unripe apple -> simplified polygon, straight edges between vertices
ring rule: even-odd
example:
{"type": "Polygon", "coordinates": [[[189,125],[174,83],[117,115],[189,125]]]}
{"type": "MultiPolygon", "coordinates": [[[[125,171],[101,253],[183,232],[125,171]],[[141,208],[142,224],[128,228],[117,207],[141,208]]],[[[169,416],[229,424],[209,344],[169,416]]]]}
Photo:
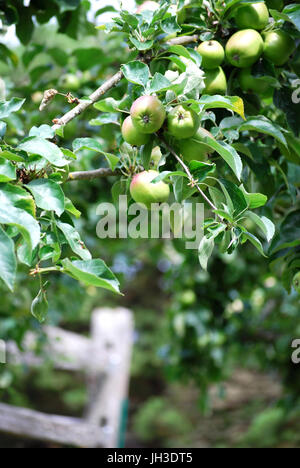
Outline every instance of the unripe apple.
{"type": "Polygon", "coordinates": [[[205,77],[204,81],[205,85],[205,89],[202,92],[203,95],[207,94],[208,95],[225,95],[227,90],[227,81],[226,76],[222,68],[218,66],[218,68],[210,70],[206,70],[205,73],[205,77]]]}
{"type": "Polygon", "coordinates": [[[128,116],[124,121],[122,126],[121,131],[123,137],[126,142],[133,146],[141,146],[147,144],[150,138],[150,136],[142,133],[134,126],[132,120],[130,116],[128,116]]]}
{"type": "Polygon", "coordinates": [[[159,8],[159,4],[157,2],[151,1],[146,1],[140,5],[137,10],[138,15],[144,11],[154,11],[158,9],[159,8]]]}
{"type": "Polygon", "coordinates": [[[151,134],[157,132],[162,126],[164,122],[166,116],[166,112],[164,107],[161,101],[157,97],[145,95],[140,97],[133,103],[131,108],[130,113],[134,126],[141,132],[147,134],[151,134]]]}
{"type": "Polygon", "coordinates": [[[300,270],[294,277],[293,281],[293,285],[295,289],[298,293],[299,295],[300,293],[300,270]]]}
{"type": "Polygon", "coordinates": [[[268,82],[262,77],[257,78],[253,76],[251,72],[251,68],[246,68],[239,71],[238,77],[239,83],[241,88],[244,92],[251,93],[263,94],[268,90],[269,86],[268,82]]]}
{"type": "Polygon", "coordinates": [[[180,105],[171,110],[168,115],[168,129],[169,133],[177,139],[185,139],[190,138],[194,136],[198,128],[200,123],[198,115],[191,109],[185,107],[180,105]]]}
{"type": "Polygon", "coordinates": [[[200,127],[195,135],[191,139],[187,140],[181,140],[179,144],[180,152],[185,162],[189,162],[193,160],[204,162],[206,162],[209,155],[214,153],[213,149],[202,141],[207,137],[214,138],[212,134],[204,128],[200,127]]]}
{"type": "Polygon", "coordinates": [[[151,161],[150,159],[151,165],[155,168],[157,168],[160,161],[162,157],[162,153],[159,146],[157,146],[153,148],[151,154],[151,161]]]}
{"type": "Polygon", "coordinates": [[[264,2],[258,2],[260,3],[246,4],[238,7],[234,15],[236,23],[239,29],[245,29],[252,28],[256,30],[260,30],[264,29],[267,25],[269,21],[269,14],[267,6],[264,2]]]}
{"type": "Polygon", "coordinates": [[[194,291],[190,289],[189,289],[187,290],[186,290],[179,295],[179,299],[180,303],[184,306],[190,306],[194,304],[196,302],[197,298],[197,297],[194,291]]]}
{"type": "Polygon", "coordinates": [[[294,41],[289,34],[282,30],[278,30],[276,31],[271,31],[267,33],[263,34],[264,40],[264,57],[270,61],[277,66],[281,66],[285,64],[288,60],[290,56],[294,51],[296,47],[294,41]]]}
{"type": "Polygon", "coordinates": [[[223,47],[218,41],[212,40],[202,42],[198,47],[197,50],[202,57],[202,68],[207,69],[214,69],[221,65],[225,57],[225,52],[223,47]]]}
{"type": "Polygon", "coordinates": [[[169,185],[162,181],[155,183],[151,183],[159,174],[159,172],[154,170],[148,170],[135,175],[132,180],[130,187],[130,192],[132,197],[135,202],[145,206],[146,208],[150,210],[153,203],[163,203],[167,201],[169,197],[170,193],[169,185]]]}
{"type": "Polygon", "coordinates": [[[259,59],[263,52],[264,48],[264,44],[263,40],[261,36],[256,30],[252,29],[247,29],[236,32],[228,41],[225,50],[228,61],[234,66],[241,68],[247,68],[252,66],[259,59]]]}
{"type": "Polygon", "coordinates": [[[76,91],[78,90],[80,86],[80,82],[79,78],[76,75],[69,73],[62,75],[59,80],[59,86],[65,90],[68,91],[76,91]]]}

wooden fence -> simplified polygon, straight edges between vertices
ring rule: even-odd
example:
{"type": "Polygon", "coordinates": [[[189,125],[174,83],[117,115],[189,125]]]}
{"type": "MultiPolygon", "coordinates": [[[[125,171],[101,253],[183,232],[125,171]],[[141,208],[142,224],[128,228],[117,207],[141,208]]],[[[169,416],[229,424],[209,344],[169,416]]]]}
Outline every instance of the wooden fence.
{"type": "MultiPolygon", "coordinates": [[[[29,409],[16,407],[0,403],[0,431],[20,436],[67,445],[90,448],[102,447],[111,448],[123,446],[124,424],[128,395],[131,356],[134,329],[132,312],[124,308],[112,309],[103,308],[93,311],[91,322],[91,337],[89,338],[48,325],[44,329],[47,338],[46,351],[48,357],[56,368],[71,371],[81,371],[85,373],[88,389],[89,399],[88,406],[82,419],[46,414],[29,409]]],[[[36,335],[31,332],[26,335],[24,352],[20,352],[14,343],[7,343],[7,354],[8,362],[16,364],[24,364],[30,366],[42,366],[44,359],[35,354],[34,349],[36,345],[36,335]]]]}

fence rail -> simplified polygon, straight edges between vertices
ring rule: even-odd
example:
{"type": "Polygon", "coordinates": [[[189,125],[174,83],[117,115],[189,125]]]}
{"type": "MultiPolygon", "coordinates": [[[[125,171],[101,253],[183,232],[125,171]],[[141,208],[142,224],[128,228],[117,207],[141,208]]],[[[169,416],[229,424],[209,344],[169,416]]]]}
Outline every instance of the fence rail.
{"type": "Polygon", "coordinates": [[[8,343],[7,348],[8,363],[17,364],[23,364],[34,367],[43,365],[45,354],[56,368],[71,371],[83,371],[86,375],[89,397],[88,406],[83,419],[79,419],[42,413],[25,408],[20,408],[0,403],[0,431],[20,436],[73,446],[93,448],[98,447],[114,448],[119,446],[121,436],[120,432],[124,426],[124,410],[128,396],[128,389],[134,326],[132,313],[128,310],[122,308],[114,309],[102,308],[94,311],[92,315],[90,339],[62,329],[48,326],[44,328],[46,342],[42,355],[36,355],[34,351],[37,345],[37,336],[31,332],[27,334],[24,343],[24,352],[20,352],[14,343],[8,343]]]}

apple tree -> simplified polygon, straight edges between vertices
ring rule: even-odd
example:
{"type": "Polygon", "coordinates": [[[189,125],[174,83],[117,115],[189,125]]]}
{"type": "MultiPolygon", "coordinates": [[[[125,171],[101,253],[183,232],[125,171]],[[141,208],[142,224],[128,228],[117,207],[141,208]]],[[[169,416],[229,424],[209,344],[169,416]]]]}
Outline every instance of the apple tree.
{"type": "MultiPolygon", "coordinates": [[[[0,279],[7,290],[13,294],[21,274],[23,282],[34,281],[39,289],[30,307],[33,316],[42,322],[47,318],[48,302],[47,289],[67,276],[89,287],[98,287],[119,295],[122,288],[115,274],[100,257],[92,237],[96,238],[95,229],[80,224],[80,211],[89,212],[85,205],[80,208],[80,187],[84,187],[87,205],[96,186],[111,190],[110,201],[126,194],[150,209],[153,202],[176,201],[182,203],[197,201],[205,204],[204,236],[197,254],[183,250],[182,241],[174,240],[172,248],[181,254],[184,277],[191,277],[216,268],[210,261],[215,255],[257,262],[258,271],[271,272],[280,279],[288,292],[294,287],[299,293],[300,247],[300,220],[299,197],[300,171],[299,107],[300,47],[300,6],[296,3],[276,1],[245,3],[238,0],[170,1],[146,2],[134,11],[115,11],[111,6],[100,9],[97,15],[113,10],[112,21],[95,28],[85,17],[91,3],[78,0],[54,0],[46,3],[33,0],[25,8],[22,1],[0,3],[1,18],[5,25],[16,24],[16,34],[25,47],[22,54],[22,65],[25,69],[45,53],[61,70],[61,76],[53,75],[47,61],[29,69],[30,85],[26,80],[8,89],[7,98],[0,101],[0,197],[0,279]],[[66,38],[65,46],[50,46],[34,36],[34,29],[54,17],[66,38]],[[67,68],[67,36],[83,38],[73,51],[71,66],[67,68]],[[95,46],[97,35],[101,35],[104,51],[95,46]]],[[[197,380],[197,365],[201,360],[209,375],[202,383],[209,381],[216,371],[214,361],[205,361],[197,348],[198,344],[189,344],[197,380]]],[[[222,349],[224,317],[211,317],[214,332],[209,347],[222,349]]],[[[0,60],[17,67],[17,54],[2,43],[0,60]]],[[[226,296],[221,276],[218,282],[211,283],[207,294],[215,301],[219,290],[226,296]]],[[[190,318],[172,312],[171,321],[182,339],[182,324],[190,318]]],[[[233,318],[228,327],[232,336],[242,341],[242,326],[233,318]]],[[[192,291],[187,286],[182,306],[183,310],[194,302],[192,291]]],[[[180,373],[186,373],[191,363],[183,359],[180,373]]],[[[127,249],[131,250],[133,240],[128,240],[127,249]]]]}

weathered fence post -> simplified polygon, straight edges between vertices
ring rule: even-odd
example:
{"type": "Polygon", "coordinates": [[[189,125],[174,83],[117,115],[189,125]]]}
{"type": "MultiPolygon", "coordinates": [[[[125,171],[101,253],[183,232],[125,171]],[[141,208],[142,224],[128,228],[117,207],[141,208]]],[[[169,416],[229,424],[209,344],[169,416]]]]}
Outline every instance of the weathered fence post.
{"type": "MultiPolygon", "coordinates": [[[[122,445],[121,438],[124,434],[124,409],[127,405],[130,364],[134,329],[132,313],[128,310],[120,308],[114,309],[103,308],[94,311],[92,315],[91,332],[91,339],[50,325],[43,328],[48,340],[44,351],[55,367],[71,371],[84,371],[87,377],[90,398],[85,418],[81,419],[46,414],[26,408],[20,408],[0,403],[0,431],[20,436],[88,448],[99,447],[115,448],[122,445]]],[[[7,343],[7,353],[11,364],[24,364],[37,367],[43,365],[43,357],[35,355],[37,336],[30,331],[24,341],[24,353],[20,351],[13,342],[7,343]]]]}
{"type": "Polygon", "coordinates": [[[86,420],[92,424],[99,424],[106,436],[106,447],[117,447],[123,445],[124,418],[126,418],[128,395],[128,389],[130,372],[131,352],[132,348],[134,327],[132,314],[129,310],[121,308],[115,309],[104,309],[94,310],[92,318],[92,348],[94,357],[101,356],[106,363],[105,373],[103,370],[103,365],[92,360],[92,365],[89,370],[89,376],[88,374],[90,397],[86,420]]]}

